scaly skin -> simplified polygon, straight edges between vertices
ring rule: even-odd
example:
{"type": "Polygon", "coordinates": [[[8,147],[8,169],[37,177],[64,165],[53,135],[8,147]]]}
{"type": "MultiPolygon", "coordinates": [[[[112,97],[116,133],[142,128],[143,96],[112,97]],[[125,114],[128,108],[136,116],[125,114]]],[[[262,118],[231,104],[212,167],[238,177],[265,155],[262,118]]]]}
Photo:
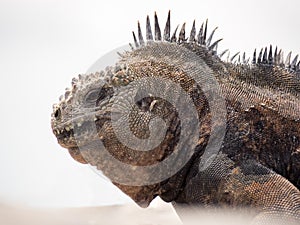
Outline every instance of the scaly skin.
{"type": "Polygon", "coordinates": [[[73,158],[79,162],[94,165],[113,181],[112,182],[141,206],[146,207],[157,196],[168,202],[172,202],[182,206],[216,207],[237,209],[249,207],[260,212],[252,223],[259,224],[273,216],[296,223],[300,221],[300,96],[299,63],[296,57],[291,64],[288,56],[287,64],[283,64],[283,56],[281,51],[272,52],[272,47],[261,52],[258,57],[255,51],[251,65],[245,58],[234,63],[222,61],[215,49],[218,42],[211,44],[211,38],[206,38],[207,24],[201,28],[196,38],[194,25],[189,38],[185,40],[185,27],[183,26],[178,36],[170,34],[170,13],[162,35],[155,14],[155,31],[153,36],[148,16],[146,42],[144,41],[138,25],[138,41],[134,33],[135,48],[130,52],[125,52],[115,66],[98,73],[80,76],[72,80],[72,89],[67,91],[58,104],[54,105],[51,123],[53,131],[62,147],[67,148],[73,158]],[[125,144],[120,139],[122,135],[134,144],[136,139],[145,140],[153,135],[158,137],[159,129],[154,131],[150,121],[158,117],[166,124],[165,136],[159,143],[149,150],[140,143],[132,147],[125,144]],[[211,134],[215,130],[221,134],[223,121],[225,121],[224,137],[219,140],[219,149],[205,169],[199,167],[204,159],[206,149],[211,138],[218,137],[211,134]],[[183,106],[182,112],[163,97],[171,96],[175,103],[181,104],[181,95],[176,92],[176,84],[187,93],[195,110],[198,121],[197,126],[191,122],[194,114],[189,114],[189,107],[183,106]],[[157,96],[151,90],[138,99],[139,91],[134,91],[130,85],[140,81],[139,85],[143,87],[154,86],[145,78],[158,79],[155,87],[163,96],[157,96]],[[134,167],[134,183],[130,183],[132,176],[106,157],[107,152],[117,160],[134,167]],[[176,161],[154,172],[138,169],[161,163],[173,154],[176,161]],[[124,124],[114,126],[113,113],[119,121],[125,114],[130,131],[126,131],[124,124]],[[178,167],[179,169],[158,182],[152,182],[154,177],[178,167]],[[224,117],[220,116],[222,107],[225,111],[224,117]],[[185,121],[189,128],[183,132],[185,121]],[[163,83],[166,79],[174,83],[163,83]],[[216,88],[211,81],[217,81],[216,88]],[[183,145],[178,144],[185,137],[183,145]],[[194,78],[195,73],[200,79],[194,78]],[[208,91],[202,87],[209,87],[208,91]]]}

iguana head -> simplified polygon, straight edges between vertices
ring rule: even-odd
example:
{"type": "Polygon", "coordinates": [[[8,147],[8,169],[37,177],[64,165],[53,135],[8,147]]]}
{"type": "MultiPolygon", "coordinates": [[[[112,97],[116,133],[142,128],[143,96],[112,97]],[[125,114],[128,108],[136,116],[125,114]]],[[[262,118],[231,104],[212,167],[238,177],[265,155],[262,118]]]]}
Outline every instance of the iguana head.
{"type": "Polygon", "coordinates": [[[53,132],[57,138],[58,142],[62,147],[67,148],[74,159],[82,163],[87,163],[86,161],[80,153],[79,147],[99,138],[99,136],[90,131],[91,125],[98,123],[104,123],[108,118],[107,111],[103,109],[100,111],[102,105],[108,102],[113,93],[112,88],[107,81],[108,76],[105,76],[103,70],[102,72],[88,75],[79,75],[78,78],[73,78],[71,89],[67,88],[65,94],[60,97],[60,102],[53,105],[53,111],[51,121],[53,132]],[[101,113],[101,116],[97,117],[95,113],[101,113]],[[78,132],[76,140],[75,132],[78,132]],[[90,117],[86,115],[93,115],[90,117]]]}
{"type": "MultiPolygon", "coordinates": [[[[206,113],[207,101],[197,83],[189,73],[194,74],[209,73],[203,59],[209,64],[216,60],[215,67],[219,66],[215,48],[219,40],[211,44],[212,34],[207,40],[206,35],[207,27],[202,25],[197,38],[194,23],[188,43],[185,37],[185,26],[184,24],[177,38],[176,32],[171,37],[170,32],[170,13],[163,34],[161,34],[156,14],[155,15],[155,27],[153,36],[148,16],[146,27],[146,42],[144,40],[138,23],[138,40],[133,32],[135,46],[132,51],[124,53],[116,65],[100,72],[86,75],[80,75],[72,80],[72,85],[60,99],[59,103],[54,105],[51,122],[53,132],[61,146],[68,149],[72,157],[79,162],[88,163],[100,170],[116,185],[140,205],[147,206],[155,196],[168,193],[170,189],[178,189],[185,176],[179,176],[170,183],[168,181],[185,170],[185,166],[194,153],[196,145],[202,144],[205,140],[199,141],[198,115],[206,113]],[[172,163],[156,167],[172,154],[172,163]],[[188,97],[182,97],[181,92],[185,92],[188,97]],[[186,122],[181,121],[179,117],[184,116],[186,122]],[[180,104],[179,109],[173,105],[180,104]],[[199,63],[204,66],[199,68],[199,63]]],[[[208,126],[204,122],[201,126],[208,126]]]]}

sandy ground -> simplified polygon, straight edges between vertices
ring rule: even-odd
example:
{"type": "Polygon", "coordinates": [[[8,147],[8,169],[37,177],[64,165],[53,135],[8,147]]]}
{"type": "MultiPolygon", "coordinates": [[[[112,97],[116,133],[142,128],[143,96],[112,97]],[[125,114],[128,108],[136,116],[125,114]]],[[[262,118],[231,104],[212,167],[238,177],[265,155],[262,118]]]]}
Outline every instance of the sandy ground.
{"type": "Polygon", "coordinates": [[[167,224],[178,225],[182,224],[177,216],[170,206],[165,206],[153,207],[146,209],[139,208],[139,207],[132,204],[127,205],[93,207],[79,208],[51,209],[33,209],[29,208],[0,205],[0,225],[41,225],[39,224],[47,225],[118,225],[160,225],[167,224]]]}
{"type": "MultiPolygon", "coordinates": [[[[49,209],[37,209],[21,207],[9,206],[0,204],[0,225],[166,225],[183,225],[183,224],[175,212],[171,205],[166,204],[153,206],[144,210],[133,204],[110,206],[93,207],[73,208],[49,209]]],[[[184,225],[233,225],[250,224],[251,213],[246,211],[243,213],[234,214],[221,212],[213,213],[203,212],[201,211],[196,214],[187,214],[183,217],[184,221],[184,225]]],[[[284,218],[276,225],[288,225],[289,223],[284,218]]],[[[264,220],[263,225],[269,224],[274,225],[274,222],[266,223],[264,220]]],[[[300,224],[297,220],[294,224],[300,224]]]]}

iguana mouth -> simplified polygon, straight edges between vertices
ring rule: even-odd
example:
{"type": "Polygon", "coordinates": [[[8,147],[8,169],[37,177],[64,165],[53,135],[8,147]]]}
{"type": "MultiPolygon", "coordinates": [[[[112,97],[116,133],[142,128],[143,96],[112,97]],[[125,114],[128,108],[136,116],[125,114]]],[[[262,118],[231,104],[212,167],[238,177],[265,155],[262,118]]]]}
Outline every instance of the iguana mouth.
{"type": "Polygon", "coordinates": [[[81,117],[72,120],[62,124],[57,125],[57,124],[53,125],[53,132],[56,137],[57,137],[58,141],[59,144],[63,147],[68,149],[77,148],[83,146],[87,143],[100,138],[99,137],[98,131],[100,131],[104,123],[109,120],[109,116],[105,116],[100,118],[95,117],[93,120],[83,120],[81,115],[81,117]]]}
{"type": "Polygon", "coordinates": [[[71,126],[68,126],[64,127],[60,129],[58,128],[53,130],[53,132],[59,140],[60,139],[69,138],[74,136],[74,133],[73,128],[69,127],[71,126]]]}

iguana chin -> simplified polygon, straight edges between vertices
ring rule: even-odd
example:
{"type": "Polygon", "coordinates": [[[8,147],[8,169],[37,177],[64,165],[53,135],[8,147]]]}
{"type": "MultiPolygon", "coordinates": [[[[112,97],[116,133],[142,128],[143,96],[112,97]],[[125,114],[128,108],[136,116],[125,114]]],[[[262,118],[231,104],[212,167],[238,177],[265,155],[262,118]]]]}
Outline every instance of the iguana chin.
{"type": "Polygon", "coordinates": [[[297,55],[291,62],[291,53],[284,62],[282,50],[266,48],[254,53],[252,60],[235,55],[225,62],[221,58],[225,53],[217,53],[217,46],[220,40],[212,42],[215,28],[207,39],[207,20],[196,35],[195,20],[190,35],[186,39],[184,23],[177,36],[177,27],[172,37],[170,31],[170,11],[163,34],[156,15],[153,30],[148,16],[146,23],[146,40],[144,39],[138,22],[138,37],[133,31],[134,45],[131,51],[123,53],[114,67],[88,75],[80,75],[72,80],[72,88],[67,90],[59,103],[55,104],[51,120],[52,129],[60,145],[68,149],[71,156],[80,163],[88,163],[100,170],[119,188],[141,206],[146,207],[157,195],[167,202],[172,202],[182,206],[196,206],[202,208],[228,208],[237,209],[248,207],[259,212],[258,221],[262,221],[272,214],[298,223],[300,219],[300,81],[300,65],[297,55]],[[220,141],[218,151],[206,168],[201,170],[199,166],[213,132],[222,126],[224,118],[214,117],[225,106],[225,135],[220,141]],[[164,135],[159,144],[150,149],[146,149],[148,138],[159,136],[160,130],[153,127],[153,120],[163,124],[164,135]],[[180,104],[181,95],[175,91],[179,86],[190,99],[192,104],[179,110],[164,97],[180,104]],[[171,156],[175,157],[174,162],[154,171],[145,169],[162,163],[171,156]],[[204,91],[202,85],[210,81],[210,77],[218,83],[217,89],[208,83],[204,91]],[[117,167],[116,160],[131,167],[129,171],[117,167]],[[197,126],[191,122],[194,115],[188,112],[193,107],[198,121],[197,126]],[[162,181],[153,182],[160,174],[168,174],[162,181]],[[139,87],[136,91],[130,84],[138,81],[139,87]],[[217,95],[223,101],[217,102],[213,97],[217,95]],[[115,121],[122,121],[115,126],[112,119],[112,113],[115,121]],[[199,81],[195,80],[196,75],[205,78],[199,81]],[[136,139],[142,142],[133,146],[129,143],[135,143],[136,139]],[[182,132],[186,124],[191,128],[182,132]],[[178,167],[176,173],[167,173],[178,167]],[[154,88],[161,96],[155,96],[154,88]],[[130,144],[123,144],[124,139],[130,144]],[[149,87],[148,91],[142,90],[149,87]]]}

